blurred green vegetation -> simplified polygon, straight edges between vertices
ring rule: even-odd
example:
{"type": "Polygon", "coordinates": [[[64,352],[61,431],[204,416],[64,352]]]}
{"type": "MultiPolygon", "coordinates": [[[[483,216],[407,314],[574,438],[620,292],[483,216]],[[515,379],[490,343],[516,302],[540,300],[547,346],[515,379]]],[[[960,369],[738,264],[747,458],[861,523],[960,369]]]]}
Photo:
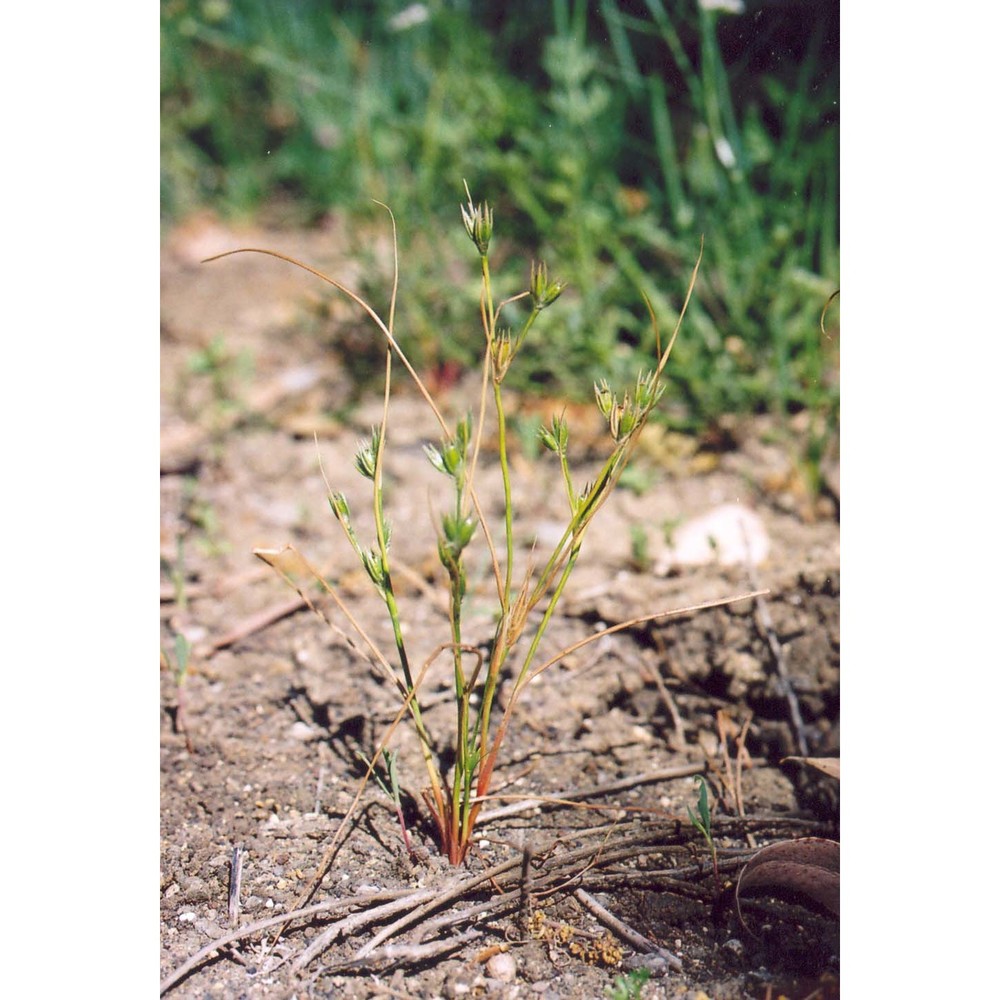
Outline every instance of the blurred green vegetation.
{"type": "MultiPolygon", "coordinates": [[[[773,412],[784,418],[810,410],[810,452],[820,454],[836,425],[839,400],[835,301],[820,332],[820,314],[839,283],[839,3],[747,2],[738,14],[704,0],[621,0],[487,3],[457,0],[345,2],[341,0],[164,0],[161,7],[161,187],[164,224],[206,204],[227,215],[249,215],[283,205],[287,221],[310,222],[333,210],[349,215],[363,260],[375,227],[388,228],[371,199],[390,204],[399,226],[402,273],[398,331],[421,365],[471,361],[479,350],[467,320],[478,304],[477,277],[457,210],[467,180],[474,199],[494,204],[503,275],[497,298],[526,288],[530,259],[542,259],[570,288],[519,362],[523,387],[569,397],[586,395],[600,377],[624,386],[652,356],[656,342],[642,293],[648,296],[663,332],[672,329],[703,233],[706,261],[670,369],[673,424],[701,430],[726,413],[773,412]]],[[[385,262],[369,249],[368,294],[386,299],[385,262]]]]}

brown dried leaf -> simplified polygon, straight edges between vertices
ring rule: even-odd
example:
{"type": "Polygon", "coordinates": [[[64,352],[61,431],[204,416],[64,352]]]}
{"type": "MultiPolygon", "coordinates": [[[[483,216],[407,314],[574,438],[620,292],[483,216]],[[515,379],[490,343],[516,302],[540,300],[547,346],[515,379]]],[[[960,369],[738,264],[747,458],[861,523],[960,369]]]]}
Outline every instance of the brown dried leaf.
{"type": "Polygon", "coordinates": [[[840,762],[839,758],[818,758],[794,756],[790,756],[782,759],[781,763],[788,761],[792,761],[801,762],[812,767],[833,778],[840,780],[840,762]]]}
{"type": "Polygon", "coordinates": [[[769,845],[758,851],[742,870],[736,886],[736,900],[738,909],[741,892],[751,889],[782,889],[802,894],[817,903],[832,914],[839,916],[839,843],[821,838],[803,838],[769,845]]]}

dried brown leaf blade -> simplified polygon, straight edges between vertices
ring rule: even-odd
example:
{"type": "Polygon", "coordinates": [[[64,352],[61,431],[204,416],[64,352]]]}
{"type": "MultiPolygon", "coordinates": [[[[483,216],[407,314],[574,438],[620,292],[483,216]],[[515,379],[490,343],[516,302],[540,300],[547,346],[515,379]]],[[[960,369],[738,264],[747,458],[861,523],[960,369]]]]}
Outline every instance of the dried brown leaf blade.
{"type": "Polygon", "coordinates": [[[790,761],[801,762],[820,771],[825,774],[840,781],[840,758],[821,758],[794,756],[790,756],[782,759],[781,764],[790,761]]]}
{"type": "Polygon", "coordinates": [[[839,857],[839,843],[822,838],[802,838],[769,845],[758,851],[743,869],[737,882],[736,901],[738,910],[741,893],[753,889],[790,891],[808,898],[832,914],[839,916],[840,886],[839,857]]]}

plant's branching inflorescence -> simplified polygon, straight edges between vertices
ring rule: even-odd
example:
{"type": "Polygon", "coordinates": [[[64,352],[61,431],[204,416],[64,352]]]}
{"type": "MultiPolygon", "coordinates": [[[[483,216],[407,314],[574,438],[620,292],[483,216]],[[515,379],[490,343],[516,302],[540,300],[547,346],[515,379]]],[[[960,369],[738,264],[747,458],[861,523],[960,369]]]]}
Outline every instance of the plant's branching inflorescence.
{"type": "MultiPolygon", "coordinates": [[[[539,665],[535,657],[577,561],[589,525],[619,481],[649,416],[665,392],[663,372],[693,290],[701,258],[698,254],[678,322],[654,369],[638,374],[634,388],[619,395],[603,380],[594,387],[596,401],[612,439],[609,454],[596,478],[581,488],[574,481],[568,457],[571,430],[562,414],[540,429],[540,443],[559,460],[568,506],[566,529],[543,563],[536,554],[522,575],[515,575],[514,497],[502,384],[539,315],[557,301],[566,287],[540,262],[531,265],[527,291],[495,305],[493,297],[489,251],[495,234],[493,209],[486,203],[475,205],[466,186],[467,203],[460,208],[464,228],[479,257],[481,276],[481,315],[484,343],[481,390],[477,415],[467,414],[450,427],[394,335],[396,280],[386,322],[360,295],[307,265],[274,251],[256,250],[296,264],[336,287],[369,315],[386,340],[386,384],[382,421],[356,451],[355,468],[371,485],[376,538],[367,546],[358,538],[344,494],[330,490],[328,500],[333,513],[386,608],[396,644],[393,664],[374,646],[349,614],[348,618],[382,668],[390,671],[419,739],[429,784],[421,795],[436,823],[441,850],[456,865],[465,858],[518,698],[528,682],[572,650],[568,649],[539,665]],[[401,614],[395,596],[390,548],[392,531],[383,503],[382,465],[390,434],[389,386],[394,359],[402,363],[442,427],[441,441],[424,447],[429,462],[449,481],[452,498],[437,525],[437,554],[448,579],[449,638],[416,672],[411,665],[401,614]],[[492,641],[484,647],[465,641],[462,612],[467,591],[466,551],[479,536],[489,550],[497,602],[496,623],[492,641]],[[444,652],[452,664],[455,723],[449,755],[454,764],[445,772],[422,714],[418,686],[432,660],[444,652]],[[498,430],[497,445],[504,507],[503,540],[497,543],[477,497],[475,478],[487,415],[491,409],[498,430]],[[500,675],[517,650],[518,661],[510,694],[499,714],[494,712],[500,675]],[[526,299],[528,314],[517,329],[499,326],[504,307],[526,299]]],[[[390,777],[398,789],[395,756],[387,757],[390,777]]]]}

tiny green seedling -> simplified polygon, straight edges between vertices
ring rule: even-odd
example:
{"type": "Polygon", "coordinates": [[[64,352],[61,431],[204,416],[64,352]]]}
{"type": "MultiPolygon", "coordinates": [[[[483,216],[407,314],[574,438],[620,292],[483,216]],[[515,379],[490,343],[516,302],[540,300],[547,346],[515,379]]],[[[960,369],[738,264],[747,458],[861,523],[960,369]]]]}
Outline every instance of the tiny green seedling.
{"type": "Polygon", "coordinates": [[[183,684],[187,676],[191,647],[190,641],[182,633],[178,633],[175,637],[174,649],[175,653],[175,678],[179,686],[183,684]]]}
{"type": "Polygon", "coordinates": [[[630,541],[630,563],[637,572],[644,572],[648,571],[652,563],[649,548],[649,537],[646,528],[641,525],[629,525],[630,541]]]}
{"type": "Polygon", "coordinates": [[[188,599],[186,582],[184,540],[184,534],[177,534],[177,553],[176,558],[172,563],[165,557],[161,555],[161,570],[167,573],[174,589],[174,599],[178,612],[185,613],[188,608],[188,599]]]}
{"type": "Polygon", "coordinates": [[[222,407],[235,406],[233,396],[234,383],[246,379],[251,374],[253,366],[251,355],[245,350],[236,354],[232,353],[221,336],[216,336],[203,348],[193,353],[188,360],[188,370],[192,375],[209,379],[214,401],[222,407]]]}
{"type": "Polygon", "coordinates": [[[687,809],[689,817],[693,825],[702,835],[710,851],[717,890],[720,884],[716,847],[711,830],[711,812],[709,806],[707,784],[704,778],[699,775],[696,779],[700,785],[700,790],[698,802],[698,815],[694,813],[688,805],[687,809]]]}
{"type": "Polygon", "coordinates": [[[640,497],[645,495],[655,485],[656,477],[652,469],[646,465],[631,465],[623,473],[620,480],[620,487],[631,492],[640,497]]]}
{"type": "Polygon", "coordinates": [[[646,968],[638,968],[625,975],[616,976],[613,985],[605,991],[610,1000],[640,1000],[643,988],[651,975],[650,970],[646,968]]]}
{"type": "Polygon", "coordinates": [[[674,545],[674,535],[683,523],[683,517],[665,519],[661,524],[664,541],[671,549],[674,545]]]}
{"type": "Polygon", "coordinates": [[[199,484],[195,478],[189,476],[184,478],[184,518],[190,526],[196,530],[194,537],[194,545],[204,556],[215,557],[227,553],[230,545],[225,539],[216,509],[211,503],[199,494],[199,484]]]}
{"type": "Polygon", "coordinates": [[[358,751],[357,755],[371,771],[377,783],[384,793],[392,800],[400,827],[402,836],[407,852],[412,855],[413,851],[403,812],[397,765],[398,751],[383,748],[382,756],[388,780],[388,786],[373,763],[358,751]]]}
{"type": "Polygon", "coordinates": [[[165,664],[172,671],[177,687],[177,704],[175,722],[176,730],[184,735],[186,744],[189,751],[194,750],[186,727],[185,712],[185,683],[188,673],[190,661],[191,643],[183,633],[178,632],[175,636],[174,643],[174,654],[173,659],[161,645],[161,664],[165,664]]]}

